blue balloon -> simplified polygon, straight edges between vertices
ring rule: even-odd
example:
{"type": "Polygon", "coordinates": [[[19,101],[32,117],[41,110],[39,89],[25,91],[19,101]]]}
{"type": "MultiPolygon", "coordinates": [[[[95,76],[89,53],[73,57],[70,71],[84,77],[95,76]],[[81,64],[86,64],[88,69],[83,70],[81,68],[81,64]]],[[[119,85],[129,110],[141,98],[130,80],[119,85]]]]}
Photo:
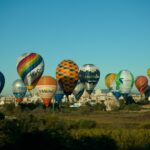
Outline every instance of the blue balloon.
{"type": "Polygon", "coordinates": [[[18,79],[14,81],[12,85],[12,87],[13,93],[17,100],[18,98],[18,101],[22,101],[26,93],[27,89],[24,83],[21,79],[18,79]]]}
{"type": "Polygon", "coordinates": [[[118,91],[112,91],[112,93],[118,100],[119,98],[121,95],[122,94],[118,91]]]}
{"type": "Polygon", "coordinates": [[[0,72],[0,93],[1,93],[4,87],[5,82],[5,78],[2,72],[0,72]]]}
{"type": "Polygon", "coordinates": [[[55,93],[55,96],[54,97],[55,101],[60,102],[62,99],[64,95],[64,93],[61,87],[57,81],[57,89],[55,93]]]}

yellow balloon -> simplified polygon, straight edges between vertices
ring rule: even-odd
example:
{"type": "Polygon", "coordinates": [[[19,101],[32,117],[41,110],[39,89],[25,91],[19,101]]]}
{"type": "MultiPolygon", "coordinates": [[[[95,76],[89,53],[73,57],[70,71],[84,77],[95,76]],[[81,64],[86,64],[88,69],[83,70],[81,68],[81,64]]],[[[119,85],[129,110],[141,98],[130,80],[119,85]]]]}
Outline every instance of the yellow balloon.
{"type": "Polygon", "coordinates": [[[116,77],[116,74],[114,73],[110,73],[106,75],[105,78],[105,84],[108,89],[111,89],[112,84],[116,77]]]}
{"type": "Polygon", "coordinates": [[[150,79],[150,68],[147,69],[147,74],[150,79]]]}

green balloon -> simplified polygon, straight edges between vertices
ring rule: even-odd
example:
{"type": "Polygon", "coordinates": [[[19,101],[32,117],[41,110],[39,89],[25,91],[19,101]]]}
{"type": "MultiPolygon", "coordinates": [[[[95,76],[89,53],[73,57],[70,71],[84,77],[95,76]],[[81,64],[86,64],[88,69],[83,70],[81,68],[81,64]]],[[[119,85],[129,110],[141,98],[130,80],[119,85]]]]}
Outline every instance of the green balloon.
{"type": "Polygon", "coordinates": [[[132,73],[130,71],[126,70],[122,70],[117,74],[116,79],[116,86],[117,90],[119,90],[121,94],[129,94],[130,93],[132,88],[134,84],[134,77],[132,73]]]}

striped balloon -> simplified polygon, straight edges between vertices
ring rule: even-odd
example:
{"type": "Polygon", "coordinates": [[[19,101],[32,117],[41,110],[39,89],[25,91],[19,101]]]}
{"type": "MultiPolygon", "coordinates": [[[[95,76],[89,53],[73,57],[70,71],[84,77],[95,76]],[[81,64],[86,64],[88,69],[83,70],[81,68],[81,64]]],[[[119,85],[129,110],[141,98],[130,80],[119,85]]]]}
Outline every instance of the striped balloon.
{"type": "Polygon", "coordinates": [[[74,89],[77,84],[78,78],[78,70],[79,70],[77,65],[74,61],[70,60],[64,60],[62,61],[58,64],[58,65],[56,69],[56,78],[58,81],[63,90],[65,95],[67,96],[71,94],[72,93],[74,89]]]}
{"type": "Polygon", "coordinates": [[[44,61],[43,59],[39,54],[35,53],[26,53],[24,54],[18,58],[17,63],[17,71],[19,75],[23,81],[24,83],[27,87],[28,91],[32,90],[35,86],[42,75],[44,70],[44,61]]]}

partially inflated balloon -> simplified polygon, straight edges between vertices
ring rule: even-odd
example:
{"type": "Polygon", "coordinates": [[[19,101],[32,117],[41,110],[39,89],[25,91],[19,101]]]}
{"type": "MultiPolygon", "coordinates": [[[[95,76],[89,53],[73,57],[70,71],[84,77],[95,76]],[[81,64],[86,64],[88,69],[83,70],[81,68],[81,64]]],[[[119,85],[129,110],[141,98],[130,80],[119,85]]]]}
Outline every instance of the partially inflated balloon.
{"type": "Polygon", "coordinates": [[[4,87],[5,82],[5,78],[2,72],[0,72],[0,93],[1,93],[4,87]]]}
{"type": "Polygon", "coordinates": [[[56,79],[50,76],[42,76],[39,80],[36,87],[37,87],[38,93],[41,98],[43,101],[45,106],[48,107],[50,102],[51,102],[51,100],[55,93],[57,88],[57,83],[56,79]]]}
{"type": "Polygon", "coordinates": [[[150,68],[147,69],[147,74],[150,79],[150,68]]]}
{"type": "Polygon", "coordinates": [[[74,89],[77,84],[78,78],[78,70],[79,70],[77,65],[74,61],[70,60],[64,60],[60,62],[60,65],[59,63],[56,69],[56,78],[58,81],[66,96],[70,95],[73,91],[74,89]]]}
{"type": "Polygon", "coordinates": [[[61,87],[57,81],[57,89],[55,93],[55,96],[54,97],[57,102],[60,102],[62,99],[64,95],[64,93],[61,87]]]}
{"type": "Polygon", "coordinates": [[[138,90],[141,94],[143,94],[148,86],[148,80],[146,76],[138,76],[135,80],[135,85],[138,90]]]}
{"type": "Polygon", "coordinates": [[[110,73],[106,75],[105,78],[105,84],[108,89],[111,89],[112,85],[112,84],[114,81],[116,77],[116,74],[114,73],[110,73]]]}
{"type": "Polygon", "coordinates": [[[86,91],[90,94],[92,93],[98,82],[100,78],[100,72],[98,68],[96,66],[92,64],[87,64],[83,65],[80,69],[79,74],[79,76],[81,83],[83,83],[85,86],[86,91]]]}
{"type": "Polygon", "coordinates": [[[78,82],[73,92],[74,97],[75,95],[76,100],[79,100],[82,95],[84,92],[84,84],[79,81],[78,82]]]}
{"type": "Polygon", "coordinates": [[[30,92],[36,85],[36,84],[42,75],[44,70],[44,63],[43,59],[39,54],[35,53],[26,53],[24,54],[18,58],[17,63],[17,70],[19,75],[27,87],[27,88],[30,92]]]}
{"type": "Polygon", "coordinates": [[[26,93],[27,89],[25,85],[21,79],[18,79],[14,81],[12,85],[12,89],[13,93],[16,98],[17,103],[18,102],[22,102],[23,99],[26,93]]]}
{"type": "Polygon", "coordinates": [[[116,87],[116,81],[114,80],[111,86],[111,90],[112,94],[117,98],[115,99],[119,99],[120,96],[121,98],[121,93],[120,92],[116,87]]]}
{"type": "Polygon", "coordinates": [[[134,84],[134,77],[132,73],[130,71],[126,70],[123,70],[119,72],[116,77],[116,84],[117,88],[120,92],[121,94],[128,95],[130,92],[134,84]]]}

